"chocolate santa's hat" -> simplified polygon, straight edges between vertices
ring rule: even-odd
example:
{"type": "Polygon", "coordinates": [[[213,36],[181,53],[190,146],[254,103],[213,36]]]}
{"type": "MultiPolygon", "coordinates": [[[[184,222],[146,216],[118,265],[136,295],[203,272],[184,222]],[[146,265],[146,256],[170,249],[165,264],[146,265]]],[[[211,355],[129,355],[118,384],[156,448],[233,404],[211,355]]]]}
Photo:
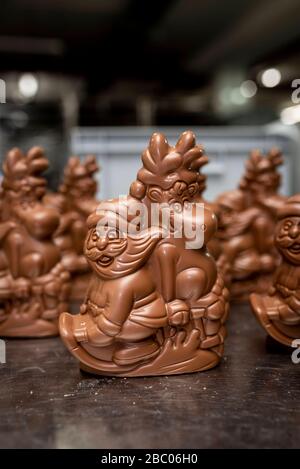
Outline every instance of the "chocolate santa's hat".
{"type": "Polygon", "coordinates": [[[280,219],[292,216],[300,216],[300,194],[296,194],[288,199],[284,205],[278,210],[278,219],[280,219]]]}

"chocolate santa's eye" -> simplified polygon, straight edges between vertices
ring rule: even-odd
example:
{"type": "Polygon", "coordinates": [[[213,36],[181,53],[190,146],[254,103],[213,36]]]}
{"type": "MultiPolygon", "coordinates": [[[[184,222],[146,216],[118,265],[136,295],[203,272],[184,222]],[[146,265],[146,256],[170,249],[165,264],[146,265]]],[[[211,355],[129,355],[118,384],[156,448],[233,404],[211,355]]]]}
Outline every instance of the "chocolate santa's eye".
{"type": "Polygon", "coordinates": [[[94,232],[92,236],[92,241],[96,242],[98,240],[98,236],[96,232],[94,232]]]}
{"type": "Polygon", "coordinates": [[[115,239],[119,237],[119,234],[117,230],[111,230],[107,233],[107,237],[110,239],[115,239]]]}
{"type": "Polygon", "coordinates": [[[193,195],[197,192],[198,188],[198,185],[196,184],[190,184],[188,187],[188,188],[189,195],[193,195]]]}
{"type": "Polygon", "coordinates": [[[175,202],[173,205],[173,208],[176,213],[181,213],[182,211],[182,207],[180,203],[179,202],[175,202]]]}
{"type": "Polygon", "coordinates": [[[153,201],[154,202],[160,202],[162,197],[162,190],[158,187],[148,188],[148,195],[149,199],[153,201]]]}
{"type": "Polygon", "coordinates": [[[285,223],[283,228],[286,230],[287,230],[292,226],[292,222],[290,221],[288,221],[285,223]]]}

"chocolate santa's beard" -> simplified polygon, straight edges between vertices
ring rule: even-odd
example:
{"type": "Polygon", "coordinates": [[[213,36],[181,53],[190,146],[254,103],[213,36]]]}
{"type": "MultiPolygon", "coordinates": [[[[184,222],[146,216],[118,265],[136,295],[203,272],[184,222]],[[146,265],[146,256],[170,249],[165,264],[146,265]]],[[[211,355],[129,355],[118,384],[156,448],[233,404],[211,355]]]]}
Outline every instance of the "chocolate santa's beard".
{"type": "Polygon", "coordinates": [[[297,240],[293,239],[292,239],[289,237],[281,237],[283,238],[277,237],[276,240],[277,245],[281,247],[282,248],[291,248],[294,244],[296,247],[296,245],[300,246],[300,239],[297,238],[297,240]]]}
{"type": "Polygon", "coordinates": [[[116,245],[110,244],[108,244],[106,248],[104,250],[100,250],[96,247],[88,248],[87,246],[86,250],[86,254],[91,261],[99,261],[103,256],[116,257],[122,253],[125,248],[127,244],[127,240],[123,240],[123,242],[116,245]]]}

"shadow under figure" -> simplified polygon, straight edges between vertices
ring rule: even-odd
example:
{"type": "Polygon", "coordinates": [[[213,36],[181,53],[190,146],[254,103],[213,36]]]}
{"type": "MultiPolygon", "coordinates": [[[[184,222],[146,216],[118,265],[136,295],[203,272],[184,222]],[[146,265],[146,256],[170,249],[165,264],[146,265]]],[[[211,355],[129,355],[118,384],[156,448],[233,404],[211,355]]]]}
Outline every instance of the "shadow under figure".
{"type": "Polygon", "coordinates": [[[288,199],[288,200],[278,211],[278,220],[275,233],[275,244],[282,258],[281,264],[274,275],[272,286],[267,294],[251,294],[250,300],[253,311],[260,323],[271,337],[284,345],[291,346],[294,339],[300,338],[300,193],[288,199]]]}
{"type": "Polygon", "coordinates": [[[202,176],[198,171],[206,160],[202,148],[195,143],[195,135],[191,132],[184,132],[174,147],[170,147],[163,134],[153,134],[148,147],[142,154],[143,165],[130,188],[130,196],[109,201],[108,208],[95,211],[88,219],[88,233],[85,243],[84,252],[93,271],[92,279],[79,314],[73,316],[64,312],[60,318],[60,332],[63,340],[70,351],[79,360],[82,370],[102,375],[137,376],[178,374],[209,369],[218,364],[222,356],[225,333],[225,323],[228,313],[228,293],[221,278],[218,274],[215,262],[205,247],[217,229],[216,217],[204,204],[202,212],[197,211],[195,202],[201,203],[202,176]],[[192,239],[186,236],[176,237],[176,217],[180,217],[183,224],[187,221],[193,226],[203,227],[202,234],[203,243],[195,249],[188,249],[185,244],[192,239]],[[136,222],[137,206],[147,208],[147,227],[135,232],[134,227],[136,222]],[[162,219],[163,207],[169,209],[170,225],[167,231],[162,219]],[[150,215],[153,204],[159,204],[160,211],[156,223],[150,215]],[[106,222],[106,232],[99,233],[99,223],[106,222]],[[187,204],[192,209],[187,212],[185,208],[187,204]],[[126,233],[121,229],[127,227],[126,233]]]}

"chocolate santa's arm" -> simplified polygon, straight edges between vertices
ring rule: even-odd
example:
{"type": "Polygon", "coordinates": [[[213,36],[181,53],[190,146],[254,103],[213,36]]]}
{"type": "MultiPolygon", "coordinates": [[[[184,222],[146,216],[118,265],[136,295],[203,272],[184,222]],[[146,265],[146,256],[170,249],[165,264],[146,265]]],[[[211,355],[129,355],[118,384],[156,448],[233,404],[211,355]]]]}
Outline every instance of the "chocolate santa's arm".
{"type": "Polygon", "coordinates": [[[212,238],[217,231],[218,223],[216,215],[211,210],[206,207],[204,207],[204,224],[205,228],[204,233],[204,244],[207,245],[207,244],[212,238]]]}
{"type": "Polygon", "coordinates": [[[101,311],[95,322],[90,326],[86,332],[89,340],[94,344],[100,346],[106,346],[112,343],[117,335],[121,332],[122,326],[132,310],[134,299],[133,294],[130,289],[124,289],[120,288],[108,293],[106,304],[104,308],[99,308],[101,311]]]}
{"type": "MultiPolygon", "coordinates": [[[[133,308],[134,300],[134,293],[130,287],[126,286],[126,281],[124,286],[121,284],[118,288],[109,291],[108,296],[108,300],[103,312],[103,313],[98,320],[99,327],[104,331],[106,331],[115,335],[120,332],[124,322],[128,319],[129,315],[133,308]],[[112,331],[107,329],[109,323],[112,325],[112,331]]],[[[126,280],[126,277],[123,278],[126,280]]]]}
{"type": "Polygon", "coordinates": [[[0,241],[2,244],[4,240],[10,232],[12,230],[16,227],[16,223],[12,221],[5,221],[0,224],[0,241]]]}
{"type": "Polygon", "coordinates": [[[73,220],[72,229],[72,237],[76,252],[79,254],[83,253],[82,252],[82,248],[83,244],[86,234],[86,229],[85,224],[81,219],[77,217],[77,218],[73,220]]]}
{"type": "Polygon", "coordinates": [[[72,225],[76,219],[77,218],[75,213],[73,212],[68,212],[60,215],[60,222],[59,226],[56,231],[54,235],[54,236],[58,236],[63,234],[68,231],[69,231],[72,226],[72,225]]]}
{"type": "Polygon", "coordinates": [[[175,246],[169,243],[162,243],[157,249],[157,256],[159,263],[161,275],[162,293],[164,299],[167,303],[172,301],[172,300],[176,299],[176,263],[177,251],[175,246]]]}
{"type": "Polygon", "coordinates": [[[22,236],[18,232],[14,232],[7,236],[6,253],[9,262],[10,270],[13,280],[13,291],[15,296],[20,298],[24,298],[28,297],[30,290],[30,281],[22,276],[21,275],[20,269],[21,247],[23,243],[22,236]]]}
{"type": "Polygon", "coordinates": [[[284,298],[284,301],[277,302],[272,299],[278,295],[281,299],[281,293],[277,290],[276,280],[270,289],[268,293],[268,298],[274,302],[270,303],[267,312],[268,315],[271,320],[281,321],[287,324],[298,324],[300,320],[300,290],[296,290],[293,294],[284,298]]]}
{"type": "Polygon", "coordinates": [[[157,255],[161,273],[162,294],[166,304],[166,310],[170,325],[177,326],[187,324],[189,317],[189,306],[183,301],[176,298],[176,263],[178,254],[175,246],[169,243],[162,243],[157,250],[157,255]]]}
{"type": "Polygon", "coordinates": [[[243,241],[243,239],[239,236],[238,236],[230,238],[224,245],[224,248],[222,253],[220,256],[220,264],[224,259],[228,262],[232,264],[234,263],[234,261],[239,253],[241,249],[241,241],[243,241]]]}
{"type": "MultiPolygon", "coordinates": [[[[6,299],[12,295],[14,289],[13,286],[13,280],[11,274],[7,272],[7,275],[4,277],[8,280],[4,288],[0,290],[0,298],[2,299],[6,299]]],[[[10,231],[16,227],[15,223],[11,221],[8,221],[0,223],[0,239],[1,249],[3,244],[3,243],[10,231]]],[[[5,253],[1,251],[1,256],[0,258],[1,260],[3,255],[3,265],[1,265],[1,270],[6,271],[6,262],[7,262],[5,253]]]]}
{"type": "Polygon", "coordinates": [[[294,315],[296,313],[299,317],[300,319],[300,291],[299,289],[295,291],[294,295],[291,296],[287,298],[286,303],[293,311],[294,315]]]}
{"type": "Polygon", "coordinates": [[[269,252],[270,250],[273,246],[273,238],[268,235],[269,231],[269,221],[268,219],[264,217],[258,216],[255,220],[253,224],[253,228],[256,242],[256,246],[260,254],[261,253],[269,252]]]}
{"type": "Polygon", "coordinates": [[[16,278],[20,277],[20,263],[21,251],[21,247],[23,243],[23,239],[20,233],[14,232],[8,236],[7,241],[7,249],[6,251],[7,257],[9,261],[10,270],[13,277],[16,278]]]}
{"type": "MultiPolygon", "coordinates": [[[[274,309],[273,307],[268,308],[267,312],[268,318],[274,321],[281,321],[286,324],[290,325],[299,324],[300,318],[300,311],[298,308],[298,312],[291,308],[288,302],[287,302],[276,305],[275,305],[274,309]]],[[[295,306],[294,304],[293,307],[295,306]]]]}

